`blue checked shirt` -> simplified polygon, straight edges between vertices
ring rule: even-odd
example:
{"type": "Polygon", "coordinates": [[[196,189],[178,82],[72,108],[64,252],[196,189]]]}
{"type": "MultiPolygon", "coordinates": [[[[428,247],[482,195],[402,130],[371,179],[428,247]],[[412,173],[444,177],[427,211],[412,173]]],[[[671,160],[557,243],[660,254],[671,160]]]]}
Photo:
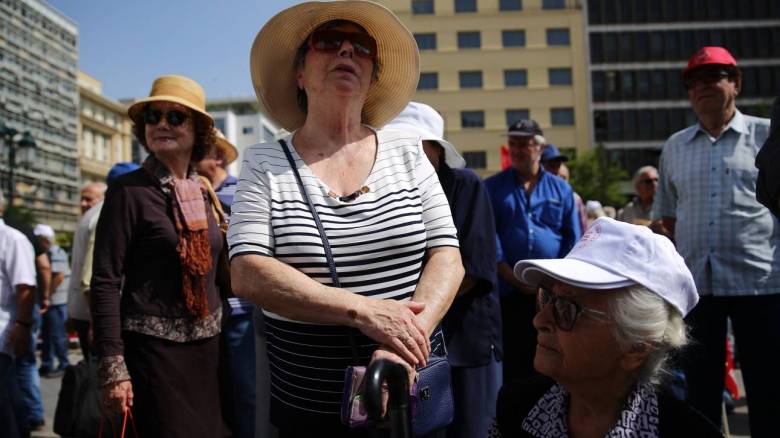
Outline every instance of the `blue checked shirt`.
{"type": "Polygon", "coordinates": [[[757,170],[754,165],[755,157],[768,135],[770,123],[768,119],[744,115],[737,111],[724,132],[717,138],[713,138],[698,124],[673,134],[667,141],[661,154],[659,174],[660,179],[654,202],[654,217],[676,217],[675,238],[678,252],[682,255],[693,275],[699,293],[703,295],[728,296],[760,295],[780,293],[780,226],[767,209],[756,201],[757,170]]]}

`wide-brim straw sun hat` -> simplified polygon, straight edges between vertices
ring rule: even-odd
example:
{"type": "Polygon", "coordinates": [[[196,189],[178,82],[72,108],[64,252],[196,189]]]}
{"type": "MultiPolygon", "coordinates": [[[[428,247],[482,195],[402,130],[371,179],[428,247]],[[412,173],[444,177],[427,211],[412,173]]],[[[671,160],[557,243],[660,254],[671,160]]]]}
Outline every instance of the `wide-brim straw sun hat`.
{"type": "Polygon", "coordinates": [[[189,78],[177,75],[166,75],[158,78],[153,82],[149,97],[134,102],[128,109],[128,115],[134,123],[138,124],[142,123],[142,119],[141,112],[149,102],[162,101],[173,102],[185,106],[204,118],[209,123],[213,126],[213,118],[207,113],[205,108],[206,100],[205,93],[201,85],[189,78]]]}
{"type": "Polygon", "coordinates": [[[294,62],[298,49],[315,29],[328,22],[336,20],[350,21],[364,28],[377,41],[377,59],[381,67],[378,77],[370,86],[362,111],[362,123],[379,129],[403,110],[416,90],[419,74],[419,52],[413,35],[389,9],[374,2],[349,0],[325,2],[307,2],[283,10],[269,20],[258,33],[251,48],[250,59],[250,68],[253,85],[259,101],[273,119],[288,131],[293,131],[303,125],[306,115],[299,107],[297,101],[297,74],[294,62]]]}
{"type": "Polygon", "coordinates": [[[238,151],[236,147],[231,143],[227,140],[223,133],[219,129],[215,128],[214,129],[216,140],[216,147],[220,149],[223,153],[225,157],[226,165],[231,163],[237,159],[238,155],[238,151]]]}

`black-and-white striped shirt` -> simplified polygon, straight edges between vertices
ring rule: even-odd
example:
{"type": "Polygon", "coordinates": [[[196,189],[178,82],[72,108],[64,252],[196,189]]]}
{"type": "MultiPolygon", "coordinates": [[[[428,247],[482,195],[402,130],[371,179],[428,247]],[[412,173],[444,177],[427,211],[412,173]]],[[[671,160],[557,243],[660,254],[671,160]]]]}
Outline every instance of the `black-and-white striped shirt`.
{"type": "MultiPolygon", "coordinates": [[[[333,253],[341,286],[357,294],[382,299],[406,300],[413,295],[420,276],[426,249],[442,246],[459,246],[448,203],[434,170],[423,152],[419,137],[389,130],[376,132],[378,145],[374,166],[364,184],[370,190],[348,203],[328,196],[330,189],[312,173],[294,149],[290,135],[286,138],[306,189],[320,217],[333,253]]],[[[331,277],[318,231],[281,146],[277,143],[262,143],[246,150],[232,211],[228,237],[231,258],[243,254],[256,254],[274,257],[324,284],[331,284],[331,277]]],[[[265,311],[272,389],[272,419],[277,425],[287,419],[301,421],[303,416],[325,416],[338,418],[346,366],[357,363],[366,364],[377,344],[354,329],[295,321],[265,311]]]]}

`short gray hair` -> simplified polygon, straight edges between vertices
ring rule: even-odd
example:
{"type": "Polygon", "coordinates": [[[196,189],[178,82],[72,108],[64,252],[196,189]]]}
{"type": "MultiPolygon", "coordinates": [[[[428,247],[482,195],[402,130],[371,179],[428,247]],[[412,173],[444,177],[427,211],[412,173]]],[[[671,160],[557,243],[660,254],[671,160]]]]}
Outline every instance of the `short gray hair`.
{"type": "Polygon", "coordinates": [[[637,284],[625,288],[617,292],[615,298],[611,303],[610,312],[615,323],[615,333],[619,346],[627,351],[637,347],[652,348],[639,371],[639,381],[643,383],[659,384],[665,376],[670,374],[666,366],[670,354],[686,345],[689,341],[686,327],[683,317],[678,310],[655,293],[643,286],[637,284]]]}
{"type": "Polygon", "coordinates": [[[655,172],[657,175],[658,171],[657,168],[651,165],[645,165],[647,166],[640,167],[634,174],[632,182],[635,187],[643,174],[650,172],[655,172]]]}

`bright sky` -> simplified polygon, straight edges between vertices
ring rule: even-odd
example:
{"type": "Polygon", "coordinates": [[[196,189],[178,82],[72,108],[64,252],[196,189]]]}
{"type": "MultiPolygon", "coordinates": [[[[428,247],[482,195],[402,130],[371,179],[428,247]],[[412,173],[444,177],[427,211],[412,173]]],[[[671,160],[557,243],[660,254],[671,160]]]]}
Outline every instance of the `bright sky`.
{"type": "Polygon", "coordinates": [[[193,78],[204,87],[208,98],[237,97],[254,96],[249,71],[249,50],[258,31],[267,20],[279,11],[299,2],[295,0],[137,0],[130,1],[93,0],[47,0],[50,4],[76,22],[79,27],[79,68],[102,82],[104,94],[114,99],[147,96],[154,78],[166,74],[179,74],[193,78]]]}

